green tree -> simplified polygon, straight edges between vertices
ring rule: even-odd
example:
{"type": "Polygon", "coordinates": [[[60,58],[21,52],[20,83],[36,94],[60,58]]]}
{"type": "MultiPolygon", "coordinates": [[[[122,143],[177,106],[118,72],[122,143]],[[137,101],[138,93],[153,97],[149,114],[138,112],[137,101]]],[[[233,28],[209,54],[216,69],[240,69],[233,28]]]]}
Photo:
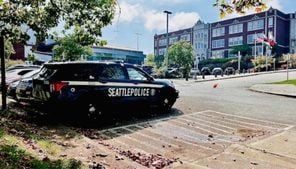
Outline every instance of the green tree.
{"type": "Polygon", "coordinates": [[[54,60],[57,61],[62,61],[64,60],[69,61],[73,61],[81,59],[83,57],[85,58],[92,55],[93,54],[92,50],[92,46],[93,40],[91,37],[85,37],[83,33],[82,33],[78,30],[75,29],[74,33],[57,40],[58,44],[58,45],[55,46],[53,50],[54,54],[54,60]]]}
{"type": "Polygon", "coordinates": [[[250,54],[251,50],[251,49],[249,45],[237,45],[239,46],[235,46],[231,48],[231,52],[229,53],[234,54],[238,54],[240,51],[241,55],[241,56],[245,56],[249,54],[250,54]]]}
{"type": "Polygon", "coordinates": [[[188,80],[188,75],[192,66],[194,63],[194,51],[193,47],[190,43],[183,41],[179,41],[170,47],[167,54],[169,59],[169,64],[173,64],[182,67],[183,73],[184,77],[185,75],[186,80],[188,80]]]}
{"type": "Polygon", "coordinates": [[[153,54],[149,54],[146,56],[145,65],[150,66],[154,66],[152,67],[156,66],[155,60],[155,56],[153,54]]]}
{"type": "Polygon", "coordinates": [[[263,0],[215,0],[214,6],[218,7],[220,12],[220,17],[223,18],[228,14],[230,14],[234,12],[236,12],[240,14],[245,14],[247,10],[254,8],[256,12],[260,12],[266,9],[267,9],[267,7],[263,0]]]}
{"type": "Polygon", "coordinates": [[[5,53],[4,54],[6,59],[8,59],[12,56],[11,55],[15,54],[15,52],[14,48],[12,44],[9,40],[5,40],[4,43],[4,47],[5,53]]]}
{"type": "Polygon", "coordinates": [[[155,56],[154,57],[154,61],[156,65],[157,69],[158,68],[162,67],[164,60],[164,55],[157,55],[155,56]]]}
{"type": "Polygon", "coordinates": [[[27,58],[27,62],[28,61],[33,63],[37,60],[35,55],[33,54],[29,54],[27,58]]]}
{"type": "Polygon", "coordinates": [[[24,42],[28,40],[27,29],[22,29],[21,26],[27,26],[35,32],[36,40],[36,46],[44,40],[49,35],[48,30],[57,26],[61,20],[65,23],[64,29],[68,30],[74,27],[79,27],[83,33],[92,38],[94,42],[99,42],[99,36],[101,36],[101,29],[105,26],[111,23],[115,10],[116,0],[66,0],[19,0],[15,1],[3,1],[0,5],[3,10],[0,14],[0,35],[11,41],[12,43],[19,42],[24,42]]]}

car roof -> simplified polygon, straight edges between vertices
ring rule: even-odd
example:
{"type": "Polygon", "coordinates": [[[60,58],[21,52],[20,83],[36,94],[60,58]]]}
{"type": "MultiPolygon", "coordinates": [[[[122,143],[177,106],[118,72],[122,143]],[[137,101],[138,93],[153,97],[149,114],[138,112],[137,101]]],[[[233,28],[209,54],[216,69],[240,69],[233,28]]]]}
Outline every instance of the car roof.
{"type": "Polygon", "coordinates": [[[55,66],[70,65],[75,65],[90,64],[95,64],[110,65],[119,65],[132,66],[136,66],[133,64],[125,63],[113,61],[72,61],[68,62],[57,62],[45,63],[44,66],[55,66]]]}

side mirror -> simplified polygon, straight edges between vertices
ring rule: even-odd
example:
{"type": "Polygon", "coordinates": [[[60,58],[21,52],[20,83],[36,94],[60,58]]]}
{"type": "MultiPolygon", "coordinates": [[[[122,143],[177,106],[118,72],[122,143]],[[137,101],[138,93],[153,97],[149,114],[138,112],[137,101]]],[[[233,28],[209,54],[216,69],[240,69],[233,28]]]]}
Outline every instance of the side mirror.
{"type": "Polygon", "coordinates": [[[150,76],[146,79],[150,82],[154,81],[154,78],[150,76]]]}

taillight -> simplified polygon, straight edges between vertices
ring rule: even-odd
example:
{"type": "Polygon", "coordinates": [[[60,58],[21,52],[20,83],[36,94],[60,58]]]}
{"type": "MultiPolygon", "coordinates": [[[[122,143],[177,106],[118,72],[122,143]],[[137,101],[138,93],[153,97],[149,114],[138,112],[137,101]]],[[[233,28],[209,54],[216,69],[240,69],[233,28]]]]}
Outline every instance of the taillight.
{"type": "Polygon", "coordinates": [[[50,85],[50,90],[53,92],[60,92],[64,87],[68,85],[68,83],[66,82],[55,82],[50,85]]]}

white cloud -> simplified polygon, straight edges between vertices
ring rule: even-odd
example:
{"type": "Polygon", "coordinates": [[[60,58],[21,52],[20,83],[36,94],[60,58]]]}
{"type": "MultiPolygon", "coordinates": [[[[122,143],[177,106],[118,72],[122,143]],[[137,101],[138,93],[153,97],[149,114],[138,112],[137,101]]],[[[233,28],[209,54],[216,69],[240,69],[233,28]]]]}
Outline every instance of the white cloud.
{"type": "MultiPolygon", "coordinates": [[[[129,23],[140,20],[144,25],[147,30],[152,31],[162,31],[166,30],[166,14],[163,13],[163,11],[157,11],[150,9],[146,8],[140,4],[139,3],[135,4],[131,4],[125,1],[122,1],[119,6],[120,6],[121,11],[120,13],[118,8],[117,13],[114,19],[113,20],[113,24],[120,23],[129,23]]],[[[193,26],[196,21],[200,19],[200,16],[195,12],[179,12],[171,14],[169,22],[170,22],[170,31],[174,31],[180,29],[187,28],[193,26]]],[[[174,0],[171,2],[176,3],[180,3],[185,1],[182,0],[174,0]]],[[[170,1],[168,0],[160,0],[163,1],[170,1]]]]}
{"type": "MultiPolygon", "coordinates": [[[[188,13],[184,12],[180,12],[172,15],[169,20],[169,25],[170,31],[174,31],[180,29],[188,28],[193,26],[200,18],[200,17],[197,13],[193,12],[188,13]]],[[[151,31],[155,30],[158,31],[162,31],[166,29],[166,14],[165,14],[162,12],[150,11],[150,12],[146,14],[145,19],[146,20],[145,24],[145,28],[151,31]]]]}
{"type": "Polygon", "coordinates": [[[115,17],[113,21],[118,22],[116,21],[123,22],[131,22],[135,19],[141,15],[141,10],[142,12],[143,8],[140,4],[130,4],[125,1],[122,1],[119,5],[118,9],[117,7],[117,13],[116,11],[115,17]],[[119,8],[120,6],[120,10],[119,8]]]}

